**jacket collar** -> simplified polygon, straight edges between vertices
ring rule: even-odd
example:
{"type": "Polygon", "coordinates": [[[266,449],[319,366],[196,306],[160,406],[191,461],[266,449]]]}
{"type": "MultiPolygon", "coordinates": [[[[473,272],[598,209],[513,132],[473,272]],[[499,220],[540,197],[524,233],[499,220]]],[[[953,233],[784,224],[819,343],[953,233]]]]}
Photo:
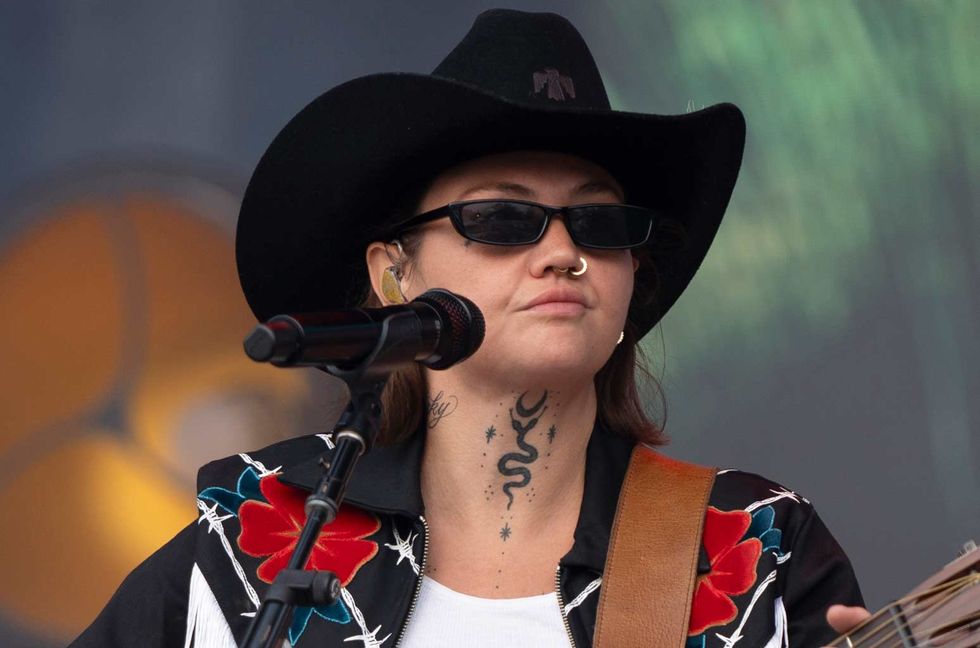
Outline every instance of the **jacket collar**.
{"type": "MultiPolygon", "coordinates": [[[[425,513],[420,488],[420,470],[425,437],[424,430],[420,430],[405,442],[390,446],[376,446],[358,460],[346,490],[345,501],[364,509],[380,513],[399,514],[417,517],[425,513]]],[[[323,472],[320,462],[321,457],[329,458],[333,451],[327,452],[288,467],[280,474],[279,479],[282,483],[312,492],[323,472]]]]}
{"type": "MultiPolygon", "coordinates": [[[[598,574],[602,573],[620,490],[634,445],[632,440],[610,433],[597,425],[594,429],[587,448],[584,494],[572,548],[562,561],[564,565],[585,567],[598,574]]],[[[417,517],[425,513],[420,488],[420,472],[425,436],[424,428],[404,442],[393,446],[377,447],[360,458],[347,488],[346,501],[361,508],[385,514],[399,514],[417,517]]],[[[322,471],[318,456],[298,463],[284,470],[278,479],[283,483],[309,491],[314,489],[322,471]]]]}

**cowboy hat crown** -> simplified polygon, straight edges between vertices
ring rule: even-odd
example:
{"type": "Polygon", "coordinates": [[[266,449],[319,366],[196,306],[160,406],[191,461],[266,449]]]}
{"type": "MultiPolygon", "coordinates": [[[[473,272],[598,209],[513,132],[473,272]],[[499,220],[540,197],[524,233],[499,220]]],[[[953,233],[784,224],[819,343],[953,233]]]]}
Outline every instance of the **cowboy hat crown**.
{"type": "Polygon", "coordinates": [[[433,71],[433,75],[493,92],[499,97],[518,103],[543,106],[560,104],[570,106],[608,110],[610,105],[598,68],[584,40],[572,24],[564,17],[551,13],[530,14],[511,10],[490,10],[481,14],[465,37],[433,71]]]}

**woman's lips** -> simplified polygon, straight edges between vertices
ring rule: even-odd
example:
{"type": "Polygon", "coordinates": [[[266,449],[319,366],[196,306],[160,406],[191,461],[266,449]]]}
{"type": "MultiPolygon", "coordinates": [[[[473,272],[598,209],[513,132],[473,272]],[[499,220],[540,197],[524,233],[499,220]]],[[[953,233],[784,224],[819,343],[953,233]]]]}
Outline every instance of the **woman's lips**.
{"type": "Polygon", "coordinates": [[[580,314],[588,308],[583,296],[576,291],[565,288],[546,290],[533,299],[525,306],[525,310],[533,312],[555,315],[575,315],[580,314]]]}
{"type": "Polygon", "coordinates": [[[551,301],[534,305],[527,310],[531,312],[553,315],[577,315],[582,313],[587,309],[582,303],[565,301],[551,301]]]}

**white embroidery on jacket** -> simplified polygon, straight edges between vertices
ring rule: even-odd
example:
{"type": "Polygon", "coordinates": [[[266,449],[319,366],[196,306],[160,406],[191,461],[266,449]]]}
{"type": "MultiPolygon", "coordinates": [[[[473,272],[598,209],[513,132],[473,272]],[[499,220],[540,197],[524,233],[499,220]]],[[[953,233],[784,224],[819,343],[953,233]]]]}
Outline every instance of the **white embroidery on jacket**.
{"type": "Polygon", "coordinates": [[[567,604],[565,606],[562,611],[563,616],[567,617],[570,611],[582,604],[589,595],[598,589],[601,584],[602,579],[600,576],[588,584],[579,595],[578,595],[567,604]]]}
{"type": "Polygon", "coordinates": [[[407,558],[416,576],[420,573],[420,569],[414,557],[414,545],[419,533],[409,533],[408,537],[404,539],[400,537],[397,527],[393,526],[392,531],[394,538],[394,544],[385,543],[385,547],[397,552],[399,556],[396,562],[396,566],[400,564],[402,560],[407,558]]]}
{"type": "Polygon", "coordinates": [[[782,499],[790,499],[797,503],[801,501],[809,502],[794,492],[781,487],[781,490],[774,490],[770,489],[770,493],[774,493],[774,497],[768,498],[754,502],[747,506],[744,510],[750,513],[757,509],[775,502],[782,499]]]}
{"type": "Polygon", "coordinates": [[[362,631],[362,634],[348,637],[344,639],[345,642],[354,641],[362,641],[364,648],[377,648],[391,637],[390,633],[383,638],[379,640],[375,637],[382,627],[379,625],[372,631],[368,631],[366,623],[363,615],[355,603],[352,595],[347,588],[341,588],[341,594],[344,602],[351,612],[352,616],[362,631]]]}
{"type": "Polygon", "coordinates": [[[731,648],[743,638],[742,631],[758,600],[767,587],[776,580],[777,570],[773,570],[756,588],[740,622],[730,637],[726,637],[720,633],[716,633],[717,637],[722,640],[724,648],[731,648]]]}
{"type": "Polygon", "coordinates": [[[260,479],[266,476],[276,474],[280,471],[282,467],[281,465],[271,470],[268,470],[261,461],[255,460],[245,453],[239,453],[239,457],[247,464],[255,468],[258,472],[258,476],[260,479]]]}
{"type": "MultiPolygon", "coordinates": [[[[208,533],[215,531],[219,536],[222,545],[232,564],[233,569],[244,587],[246,593],[257,610],[259,606],[259,598],[255,590],[248,581],[243,568],[235,556],[231,546],[224,532],[222,522],[232,515],[220,517],[216,512],[217,504],[210,507],[199,498],[196,503],[202,514],[198,521],[207,520],[209,524],[208,533]]],[[[254,611],[242,614],[254,615],[254,611]]]]}

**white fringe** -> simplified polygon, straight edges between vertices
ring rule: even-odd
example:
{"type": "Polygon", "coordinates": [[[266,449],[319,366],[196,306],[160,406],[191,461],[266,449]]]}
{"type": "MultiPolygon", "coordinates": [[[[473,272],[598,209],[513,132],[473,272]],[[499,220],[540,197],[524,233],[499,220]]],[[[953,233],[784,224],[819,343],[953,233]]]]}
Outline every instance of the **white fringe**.
{"type": "Polygon", "coordinates": [[[195,563],[192,570],[189,592],[187,621],[184,648],[238,648],[235,640],[215,597],[198,565],[195,563]]]}
{"type": "MultiPolygon", "coordinates": [[[[777,570],[772,570],[756,588],[739,624],[731,636],[726,637],[716,632],[717,637],[722,640],[724,648],[731,648],[741,641],[744,637],[742,631],[760,598],[769,585],[776,581],[777,574],[777,570]]],[[[782,605],[780,597],[777,601],[777,613],[782,605]]],[[[780,631],[778,626],[779,620],[777,617],[777,635],[780,631]]],[[[773,640],[770,641],[765,648],[770,648],[773,640]]],[[[785,613],[783,616],[785,620],[785,613]]]]}
{"type": "Polygon", "coordinates": [[[787,617],[784,605],[781,597],[777,597],[774,604],[775,628],[775,632],[764,648],[788,648],[789,644],[788,636],[787,617]]]}

